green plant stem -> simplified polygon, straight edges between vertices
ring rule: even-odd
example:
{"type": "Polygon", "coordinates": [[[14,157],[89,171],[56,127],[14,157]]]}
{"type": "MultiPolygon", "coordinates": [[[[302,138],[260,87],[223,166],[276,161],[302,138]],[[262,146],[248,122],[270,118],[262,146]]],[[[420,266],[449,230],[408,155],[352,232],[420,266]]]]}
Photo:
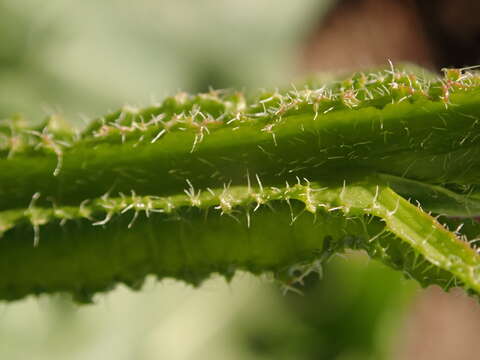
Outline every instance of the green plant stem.
{"type": "MultiPolygon", "coordinates": [[[[93,122],[84,132],[76,133],[55,116],[38,128],[30,128],[13,119],[0,124],[0,262],[0,291],[0,299],[16,299],[31,294],[67,291],[83,301],[121,281],[133,286],[149,274],[180,279],[196,284],[215,271],[229,277],[237,268],[257,273],[271,271],[289,287],[327,258],[346,248],[361,249],[425,285],[462,286],[473,294],[480,294],[480,258],[471,245],[478,228],[472,222],[463,234],[461,221],[452,233],[425,210],[438,216],[471,217],[479,214],[480,136],[480,76],[456,70],[446,71],[445,78],[430,82],[393,68],[384,72],[361,74],[323,88],[267,93],[248,103],[241,94],[214,92],[193,96],[182,94],[166,99],[162,104],[141,110],[126,108],[93,122]],[[300,276],[291,270],[301,268],[300,276]],[[417,201],[420,208],[406,200],[417,201]]],[[[456,220],[441,218],[451,226],[456,220]]]]}

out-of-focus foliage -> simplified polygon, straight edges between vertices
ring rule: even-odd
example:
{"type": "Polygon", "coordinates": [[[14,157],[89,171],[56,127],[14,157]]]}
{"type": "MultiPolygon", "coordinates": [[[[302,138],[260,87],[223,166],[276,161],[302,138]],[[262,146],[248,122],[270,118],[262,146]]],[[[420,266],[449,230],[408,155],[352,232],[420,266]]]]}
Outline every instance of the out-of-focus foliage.
{"type": "Polygon", "coordinates": [[[42,107],[49,111],[59,108],[72,118],[85,111],[88,116],[101,114],[126,102],[145,104],[178,90],[201,91],[210,87],[253,87],[280,84],[283,80],[291,79],[296,53],[295,45],[330,1],[301,0],[293,2],[284,0],[254,1],[194,1],[190,0],[92,1],[51,0],[47,2],[36,0],[1,0],[0,5],[0,117],[19,111],[37,121],[42,115],[42,107]]]}
{"type": "Polygon", "coordinates": [[[328,275],[320,281],[313,275],[306,279],[304,296],[289,292],[285,297],[272,296],[240,312],[235,329],[254,359],[322,359],[355,360],[392,359],[396,333],[398,323],[404,313],[414,286],[399,278],[397,274],[375,262],[366,263],[365,258],[349,256],[348,259],[337,258],[324,268],[328,275]],[[273,311],[270,309],[275,309],[270,316],[261,316],[273,311]]]}

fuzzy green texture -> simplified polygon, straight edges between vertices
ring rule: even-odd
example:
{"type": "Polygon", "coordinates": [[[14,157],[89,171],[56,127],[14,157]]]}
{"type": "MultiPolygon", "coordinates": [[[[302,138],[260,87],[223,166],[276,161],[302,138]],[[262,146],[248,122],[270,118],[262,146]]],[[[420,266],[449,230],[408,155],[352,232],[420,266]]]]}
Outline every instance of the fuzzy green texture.
{"type": "Polygon", "coordinates": [[[264,93],[248,101],[243,94],[227,91],[213,91],[195,96],[182,94],[166,99],[163,103],[143,109],[126,108],[92,122],[84,131],[76,132],[58,117],[50,118],[38,128],[28,128],[19,118],[0,122],[0,298],[10,300],[34,294],[68,291],[79,301],[89,301],[94,293],[107,290],[120,281],[136,288],[148,273],[160,278],[173,277],[196,285],[215,271],[229,278],[238,268],[258,274],[271,272],[289,289],[311,271],[320,271],[321,263],[335,253],[349,248],[365,250],[370,256],[400,270],[423,285],[437,284],[447,289],[459,285],[477,297],[480,293],[480,258],[474,248],[480,228],[471,218],[480,215],[480,77],[476,73],[450,69],[443,78],[433,81],[394,67],[388,70],[356,74],[346,80],[319,87],[264,93]]]}

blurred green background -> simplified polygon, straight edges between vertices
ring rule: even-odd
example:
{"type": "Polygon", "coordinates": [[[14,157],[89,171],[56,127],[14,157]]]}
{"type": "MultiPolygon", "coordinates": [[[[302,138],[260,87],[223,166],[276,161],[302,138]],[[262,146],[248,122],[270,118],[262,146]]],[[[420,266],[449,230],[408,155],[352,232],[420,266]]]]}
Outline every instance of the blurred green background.
{"type": "Polygon", "coordinates": [[[70,119],[77,120],[82,115],[89,116],[100,115],[123,104],[144,105],[180,90],[195,92],[205,90],[210,86],[217,88],[232,87],[236,88],[270,86],[292,80],[299,41],[328,6],[329,1],[303,0],[244,0],[240,1],[204,0],[141,0],[137,1],[119,0],[114,1],[26,0],[0,0],[0,116],[7,116],[14,112],[21,112],[35,119],[49,111],[63,111],[70,119]]]}
{"type": "MultiPolygon", "coordinates": [[[[250,89],[287,85],[302,74],[298,59],[303,40],[330,5],[330,1],[306,0],[256,0],[229,1],[214,0],[138,1],[0,0],[0,119],[19,112],[34,123],[57,111],[80,126],[84,120],[101,115],[125,104],[141,106],[149,104],[180,90],[193,92],[206,90],[210,87],[250,89]]],[[[176,282],[155,283],[151,278],[139,293],[121,287],[110,293],[97,296],[95,305],[77,307],[65,296],[32,298],[9,304],[0,304],[0,359],[183,359],[325,359],[346,360],[391,359],[401,340],[402,319],[415,291],[415,286],[384,266],[366,260],[361,256],[348,255],[348,260],[338,257],[325,266],[325,280],[309,277],[301,295],[290,293],[282,295],[280,287],[265,278],[255,278],[247,274],[238,274],[230,284],[214,277],[198,290],[176,282]]]]}

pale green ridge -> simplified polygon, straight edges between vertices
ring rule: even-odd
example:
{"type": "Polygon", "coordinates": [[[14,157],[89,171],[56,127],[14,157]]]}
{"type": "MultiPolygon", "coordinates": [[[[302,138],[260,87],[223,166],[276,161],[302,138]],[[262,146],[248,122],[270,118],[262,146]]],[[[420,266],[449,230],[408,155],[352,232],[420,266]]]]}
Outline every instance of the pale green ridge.
{"type": "Polygon", "coordinates": [[[79,207],[40,208],[33,204],[27,209],[1,212],[4,235],[0,242],[3,254],[0,266],[11,275],[0,283],[0,297],[12,300],[30,293],[68,291],[86,302],[94,292],[108,289],[118,281],[132,285],[141,283],[147,274],[154,273],[160,278],[171,277],[197,284],[214,271],[230,277],[236,269],[260,273],[272,271],[290,287],[332,255],[347,248],[360,248],[426,285],[435,283],[447,288],[461,284],[475,294],[480,293],[479,258],[474,250],[432,218],[385,186],[372,183],[361,183],[331,187],[308,182],[280,188],[259,186],[229,187],[201,192],[189,187],[184,194],[165,198],[132,196],[108,197],[86,202],[79,207]],[[402,259],[395,253],[405,245],[402,259]],[[148,253],[153,250],[157,253],[152,260],[148,253]],[[429,266],[439,270],[429,273],[429,266]]]}
{"type": "Polygon", "coordinates": [[[479,77],[473,73],[446,74],[446,78],[436,82],[424,81],[408,73],[387,71],[367,75],[361,73],[348,80],[327,88],[294,90],[284,93],[267,93],[248,103],[241,94],[216,92],[194,96],[182,94],[166,99],[162,104],[144,109],[127,108],[95,121],[83,132],[75,134],[56,118],[52,118],[43,126],[36,129],[23,128],[20,122],[6,121],[3,127],[3,157],[0,161],[0,209],[27,206],[33,194],[39,192],[45,197],[51,197],[59,204],[77,204],[85,199],[98,197],[112,188],[125,194],[133,189],[141,195],[164,195],[182,192],[186,178],[200,187],[221,187],[227,183],[243,185],[247,173],[260,175],[266,184],[275,185],[301,177],[341,181],[345,178],[361,177],[377,172],[434,183],[476,184],[479,173],[479,77]]]}

